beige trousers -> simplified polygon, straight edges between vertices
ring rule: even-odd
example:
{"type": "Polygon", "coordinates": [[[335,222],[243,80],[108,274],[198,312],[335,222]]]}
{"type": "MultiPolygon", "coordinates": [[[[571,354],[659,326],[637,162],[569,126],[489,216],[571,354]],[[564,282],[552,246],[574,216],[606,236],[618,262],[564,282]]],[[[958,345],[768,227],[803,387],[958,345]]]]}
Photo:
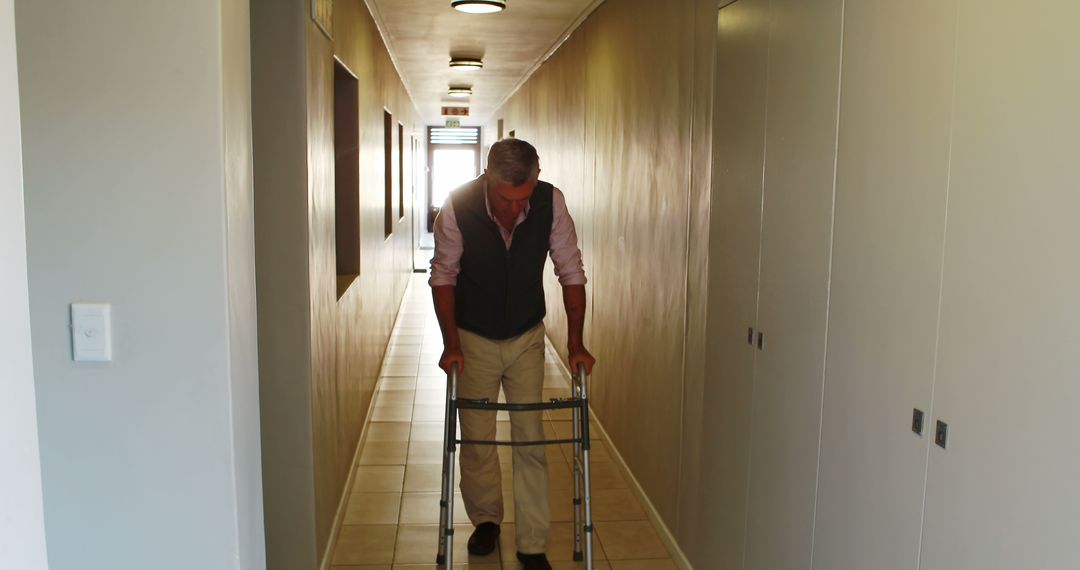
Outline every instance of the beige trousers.
{"type": "MultiPolygon", "coordinates": [[[[542,401],[544,370],[545,329],[542,323],[520,336],[503,341],[496,341],[462,330],[460,336],[465,365],[458,383],[458,398],[497,400],[501,383],[508,403],[532,403],[542,401]]],[[[545,552],[549,526],[548,480],[547,463],[544,446],[520,446],[513,448],[513,481],[517,550],[528,554],[545,552]]],[[[486,522],[503,523],[503,500],[499,457],[495,445],[463,445],[460,449],[461,482],[460,486],[466,510],[472,523],[476,525],[486,522]]],[[[461,440],[496,440],[496,411],[460,410],[461,440]]],[[[516,441],[543,440],[542,412],[510,412],[512,439],[516,441]]]]}

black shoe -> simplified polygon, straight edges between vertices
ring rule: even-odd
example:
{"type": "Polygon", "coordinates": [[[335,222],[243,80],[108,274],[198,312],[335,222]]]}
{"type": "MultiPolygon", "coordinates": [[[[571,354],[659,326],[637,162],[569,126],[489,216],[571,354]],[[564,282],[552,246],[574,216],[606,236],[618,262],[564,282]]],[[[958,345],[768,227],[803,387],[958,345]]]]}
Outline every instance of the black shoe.
{"type": "Polygon", "coordinates": [[[485,522],[477,526],[468,541],[468,550],[470,554],[481,556],[489,554],[494,551],[497,544],[500,533],[500,526],[492,522],[485,522]]]}
{"type": "Polygon", "coordinates": [[[517,558],[523,565],[524,570],[552,570],[552,568],[546,557],[546,555],[542,553],[538,554],[525,554],[518,552],[517,554],[517,558]]]}

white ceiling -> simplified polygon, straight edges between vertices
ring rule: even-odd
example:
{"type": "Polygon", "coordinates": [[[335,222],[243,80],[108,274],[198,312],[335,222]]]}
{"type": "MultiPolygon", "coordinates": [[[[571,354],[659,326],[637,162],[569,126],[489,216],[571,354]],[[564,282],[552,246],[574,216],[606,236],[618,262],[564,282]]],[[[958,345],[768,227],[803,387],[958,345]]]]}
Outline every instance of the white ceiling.
{"type": "Polygon", "coordinates": [[[467,14],[451,9],[449,0],[367,0],[393,59],[424,119],[430,125],[442,125],[441,107],[445,104],[470,107],[470,116],[461,120],[463,125],[482,126],[495,111],[603,0],[507,0],[507,10],[493,14],[467,14]],[[451,56],[483,57],[484,67],[478,71],[451,70],[448,65],[451,56]],[[467,99],[454,99],[445,94],[450,85],[473,86],[473,95],[467,99]]]}

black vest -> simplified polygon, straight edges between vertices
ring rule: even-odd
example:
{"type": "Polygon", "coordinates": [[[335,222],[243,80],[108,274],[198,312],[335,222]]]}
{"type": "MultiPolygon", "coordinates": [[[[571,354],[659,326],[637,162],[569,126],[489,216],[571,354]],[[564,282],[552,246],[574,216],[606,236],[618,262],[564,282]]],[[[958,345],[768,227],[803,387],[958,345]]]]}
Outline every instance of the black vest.
{"type": "Polygon", "coordinates": [[[457,324],[462,329],[495,340],[504,340],[523,334],[542,321],[546,313],[543,285],[543,271],[548,253],[553,216],[552,199],[554,186],[545,182],[538,182],[530,199],[529,213],[524,221],[514,230],[511,249],[507,250],[496,222],[487,214],[484,181],[479,178],[453,191],[451,199],[457,223],[462,235],[464,250],[461,260],[461,269],[455,289],[455,312],[457,324]]]}

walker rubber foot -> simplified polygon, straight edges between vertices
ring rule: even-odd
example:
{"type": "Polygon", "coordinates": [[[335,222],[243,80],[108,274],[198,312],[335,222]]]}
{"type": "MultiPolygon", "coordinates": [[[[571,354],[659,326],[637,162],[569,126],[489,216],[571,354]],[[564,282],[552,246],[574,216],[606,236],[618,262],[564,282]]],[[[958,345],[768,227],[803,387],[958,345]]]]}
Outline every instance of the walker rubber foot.
{"type": "Polygon", "coordinates": [[[441,555],[437,555],[436,559],[436,563],[437,565],[441,565],[445,564],[445,555],[439,554],[441,555]]]}
{"type": "Polygon", "coordinates": [[[582,552],[574,552],[573,555],[573,561],[578,562],[580,562],[584,560],[582,552]]]}

